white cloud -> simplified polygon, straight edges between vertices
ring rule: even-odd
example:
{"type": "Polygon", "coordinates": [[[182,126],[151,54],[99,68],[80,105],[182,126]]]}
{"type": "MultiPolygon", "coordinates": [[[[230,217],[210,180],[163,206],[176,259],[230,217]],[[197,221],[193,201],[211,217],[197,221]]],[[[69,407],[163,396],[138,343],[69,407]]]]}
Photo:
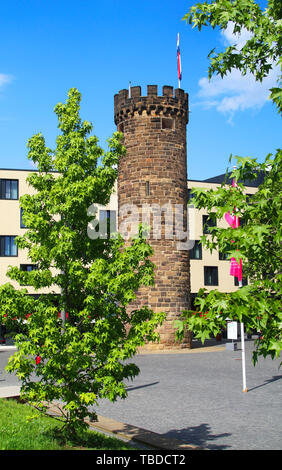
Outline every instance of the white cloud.
{"type": "Polygon", "coordinates": [[[240,33],[236,33],[236,34],[233,33],[234,27],[234,23],[230,21],[227,26],[226,30],[221,31],[221,36],[223,37],[223,41],[227,46],[236,44],[237,49],[240,50],[245,45],[246,41],[250,39],[252,35],[246,28],[242,28],[240,33]]]}
{"type": "Polygon", "coordinates": [[[12,80],[12,76],[10,75],[5,74],[1,73],[0,74],[0,87],[1,87],[6,84],[11,82],[12,80]]]}
{"type": "MultiPolygon", "coordinates": [[[[199,79],[199,91],[198,96],[200,99],[200,104],[208,108],[214,108],[219,112],[227,114],[230,122],[236,111],[243,111],[247,109],[260,109],[267,101],[270,93],[269,89],[275,85],[279,74],[279,67],[273,67],[268,76],[261,82],[256,81],[252,74],[246,74],[244,77],[238,70],[234,69],[226,76],[222,78],[219,76],[213,76],[210,81],[206,77],[199,79]]],[[[236,44],[237,49],[241,49],[245,43],[252,35],[244,28],[240,34],[233,35],[233,24],[229,23],[225,31],[221,32],[225,45],[236,44]]]]}

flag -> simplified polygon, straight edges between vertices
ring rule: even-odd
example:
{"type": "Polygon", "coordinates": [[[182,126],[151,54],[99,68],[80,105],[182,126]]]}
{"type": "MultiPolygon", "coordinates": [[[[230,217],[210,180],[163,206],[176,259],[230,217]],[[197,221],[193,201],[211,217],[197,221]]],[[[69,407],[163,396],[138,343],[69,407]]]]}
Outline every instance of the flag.
{"type": "Polygon", "coordinates": [[[231,258],[230,275],[231,275],[238,278],[238,281],[241,281],[242,279],[242,261],[240,258],[239,263],[238,263],[235,258],[231,258]]]}
{"type": "MultiPolygon", "coordinates": [[[[238,282],[242,280],[242,262],[241,258],[238,263],[234,257],[231,258],[230,275],[231,275],[238,278],[238,282]]],[[[225,219],[228,224],[234,229],[239,227],[239,217],[235,215],[231,215],[229,211],[226,215],[225,213],[225,219]]],[[[234,178],[232,185],[234,187],[236,187],[235,179],[234,178]]]]}
{"type": "Polygon", "coordinates": [[[180,82],[180,81],[182,77],[181,64],[180,50],[179,43],[179,32],[177,35],[177,62],[178,74],[179,84],[180,82]]]}

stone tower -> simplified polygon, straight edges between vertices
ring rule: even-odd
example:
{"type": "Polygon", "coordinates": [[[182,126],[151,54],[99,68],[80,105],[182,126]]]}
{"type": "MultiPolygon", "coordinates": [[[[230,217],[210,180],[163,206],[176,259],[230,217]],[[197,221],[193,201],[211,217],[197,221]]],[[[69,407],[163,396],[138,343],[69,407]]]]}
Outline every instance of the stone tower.
{"type": "Polygon", "coordinates": [[[187,236],[187,171],[186,126],[188,122],[188,95],[181,89],[174,89],[170,86],[163,86],[162,96],[158,96],[157,85],[147,85],[147,96],[142,96],[140,86],[131,87],[130,94],[126,88],[114,96],[115,123],[119,131],[123,132],[126,155],[120,160],[118,178],[118,218],[119,230],[124,237],[134,234],[127,231],[141,222],[147,222],[151,228],[148,240],[154,251],[153,261],[155,265],[155,286],[151,288],[142,288],[138,293],[135,305],[147,305],[155,311],[166,311],[166,320],[160,329],[160,344],[150,346],[154,348],[179,347],[191,347],[191,337],[189,333],[181,345],[175,343],[175,331],[173,324],[183,310],[190,308],[189,252],[185,243],[187,236]]]}

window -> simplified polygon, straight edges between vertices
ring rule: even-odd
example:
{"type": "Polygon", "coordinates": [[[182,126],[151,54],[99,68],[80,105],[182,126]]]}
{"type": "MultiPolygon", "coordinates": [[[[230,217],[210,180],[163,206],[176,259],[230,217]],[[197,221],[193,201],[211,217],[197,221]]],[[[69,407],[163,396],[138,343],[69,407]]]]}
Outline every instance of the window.
{"type": "Polygon", "coordinates": [[[123,133],[124,131],[124,123],[120,123],[118,126],[118,131],[123,133]]]}
{"type": "Polygon", "coordinates": [[[146,181],[146,196],[149,196],[150,194],[150,182],[148,181],[146,181]]]}
{"type": "Polygon", "coordinates": [[[0,179],[0,199],[15,200],[19,199],[18,198],[18,180],[0,179]]]}
{"type": "Polygon", "coordinates": [[[110,236],[110,234],[116,232],[116,211],[106,210],[100,210],[99,215],[99,227],[100,233],[102,238],[106,238],[110,236]]]}
{"type": "MultiPolygon", "coordinates": [[[[35,270],[37,270],[37,265],[33,264],[20,264],[20,270],[26,272],[31,272],[35,270]]],[[[26,286],[31,285],[28,282],[28,276],[25,276],[25,280],[24,281],[22,280],[21,284],[22,286],[26,286]]]]}
{"type": "Polygon", "coordinates": [[[203,215],[202,223],[203,225],[203,232],[204,234],[208,234],[210,233],[209,228],[212,227],[216,227],[216,220],[212,219],[210,219],[208,215],[203,215]]]}
{"type": "Polygon", "coordinates": [[[207,286],[217,286],[218,284],[218,267],[205,266],[204,269],[204,284],[207,286]]]}
{"type": "MultiPolygon", "coordinates": [[[[242,281],[242,286],[244,286],[248,285],[248,283],[247,278],[243,278],[242,281]]],[[[237,277],[234,276],[234,284],[235,286],[239,286],[239,282],[237,277]]]]}
{"type": "Polygon", "coordinates": [[[18,250],[17,246],[15,242],[15,237],[17,236],[0,236],[0,256],[4,257],[7,256],[7,257],[12,256],[18,256],[18,250]]]}
{"type": "Polygon", "coordinates": [[[188,189],[188,204],[193,204],[193,198],[196,196],[194,195],[196,194],[192,193],[192,189],[188,189]]]}
{"type": "Polygon", "coordinates": [[[199,240],[195,240],[195,243],[193,247],[190,251],[190,259],[194,259],[201,260],[202,258],[202,245],[200,241],[199,240]]]}
{"type": "Polygon", "coordinates": [[[37,269],[37,265],[33,264],[20,264],[20,269],[21,271],[30,272],[37,269]]]}
{"type": "Polygon", "coordinates": [[[23,208],[20,208],[20,228],[27,228],[27,227],[24,222],[23,219],[23,208]]]}
{"type": "Polygon", "coordinates": [[[171,118],[164,118],[163,116],[162,121],[162,129],[169,129],[174,130],[175,128],[175,120],[171,118]]]}
{"type": "Polygon", "coordinates": [[[239,226],[244,227],[246,225],[246,221],[245,221],[244,217],[240,217],[239,220],[239,226]]]}
{"type": "Polygon", "coordinates": [[[224,252],[219,251],[218,253],[219,257],[219,260],[228,260],[228,256],[229,256],[231,251],[234,250],[234,246],[233,248],[232,243],[229,243],[225,246],[224,251],[224,252]]]}

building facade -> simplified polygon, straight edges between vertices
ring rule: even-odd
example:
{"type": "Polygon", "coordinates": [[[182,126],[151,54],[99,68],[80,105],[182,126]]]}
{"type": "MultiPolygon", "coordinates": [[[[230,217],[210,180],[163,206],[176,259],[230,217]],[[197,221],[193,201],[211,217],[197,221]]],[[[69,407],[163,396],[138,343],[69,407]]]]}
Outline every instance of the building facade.
{"type": "MultiPolygon", "coordinates": [[[[0,231],[0,285],[10,282],[17,287],[16,283],[5,276],[9,265],[21,267],[21,269],[33,269],[25,251],[17,249],[14,239],[17,235],[22,235],[26,229],[23,225],[19,200],[20,196],[27,193],[31,193],[32,189],[26,184],[26,179],[32,170],[0,169],[0,183],[1,187],[0,200],[0,212],[1,216],[0,231]]],[[[189,199],[188,204],[188,212],[191,241],[196,243],[189,249],[190,261],[190,290],[192,299],[202,286],[208,290],[216,288],[223,292],[230,292],[237,289],[233,277],[229,275],[230,266],[229,261],[223,259],[217,251],[211,253],[201,245],[200,239],[203,234],[206,214],[204,210],[194,209],[193,200],[189,199]]],[[[116,228],[118,229],[118,193],[116,185],[108,206],[99,206],[99,219],[110,218],[115,221],[116,228]]],[[[199,188],[216,189],[221,183],[221,176],[216,182],[187,180],[187,195],[188,199],[192,188],[199,188]]],[[[246,192],[253,195],[257,190],[257,186],[246,186],[246,192]]],[[[218,220],[217,225],[227,227],[225,220],[218,220]]],[[[36,293],[31,286],[25,286],[30,294],[36,293]]]]}
{"type": "MultiPolygon", "coordinates": [[[[115,96],[114,117],[118,130],[123,132],[126,155],[120,161],[117,181],[109,204],[105,207],[99,207],[99,220],[111,219],[111,227],[117,230],[127,239],[136,232],[139,223],[147,223],[149,227],[147,235],[154,252],[152,260],[156,266],[154,287],[141,289],[137,296],[135,306],[147,305],[155,311],[165,311],[167,315],[166,320],[160,331],[161,341],[159,347],[173,347],[175,343],[175,330],[172,325],[184,309],[193,308],[193,299],[201,287],[211,290],[215,288],[223,292],[230,292],[237,289],[234,278],[229,275],[230,263],[215,251],[211,253],[202,246],[201,237],[207,228],[207,215],[204,210],[194,209],[191,193],[192,188],[200,188],[214,189],[222,184],[225,174],[202,181],[188,180],[187,174],[186,127],[188,123],[188,95],[182,90],[164,86],[159,97],[156,85],[147,85],[147,96],[142,96],[141,87],[134,87],[130,90],[122,90],[115,96]]],[[[30,261],[25,250],[18,249],[15,243],[15,237],[23,234],[26,229],[23,223],[19,200],[23,194],[32,193],[33,189],[27,184],[26,179],[32,170],[0,169],[0,285],[9,282],[18,286],[5,275],[10,264],[24,270],[31,270],[35,268],[30,261]]],[[[257,191],[257,183],[246,186],[246,193],[251,195],[257,191]]],[[[30,294],[47,293],[47,290],[36,291],[30,286],[25,286],[30,294]]],[[[191,346],[191,337],[189,333],[181,346],[191,346]]],[[[225,220],[216,220],[219,226],[227,227],[225,220]]]]}

